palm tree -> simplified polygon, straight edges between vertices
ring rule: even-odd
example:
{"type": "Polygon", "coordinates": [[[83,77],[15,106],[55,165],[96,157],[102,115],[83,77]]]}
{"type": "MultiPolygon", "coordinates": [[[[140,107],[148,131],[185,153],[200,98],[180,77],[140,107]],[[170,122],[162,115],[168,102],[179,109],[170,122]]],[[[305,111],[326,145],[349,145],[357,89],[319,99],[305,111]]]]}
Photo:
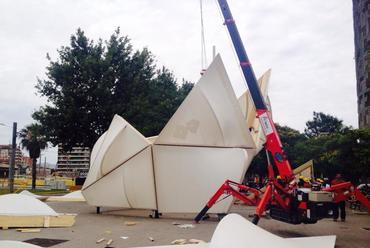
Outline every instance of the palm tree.
{"type": "Polygon", "coordinates": [[[28,150],[29,154],[29,156],[32,160],[32,189],[35,189],[36,183],[36,164],[37,158],[41,157],[40,156],[41,150],[43,150],[47,147],[47,143],[46,139],[44,135],[42,135],[41,128],[42,127],[38,124],[31,124],[22,129],[18,134],[18,135],[21,140],[21,144],[22,148],[28,150]]]}

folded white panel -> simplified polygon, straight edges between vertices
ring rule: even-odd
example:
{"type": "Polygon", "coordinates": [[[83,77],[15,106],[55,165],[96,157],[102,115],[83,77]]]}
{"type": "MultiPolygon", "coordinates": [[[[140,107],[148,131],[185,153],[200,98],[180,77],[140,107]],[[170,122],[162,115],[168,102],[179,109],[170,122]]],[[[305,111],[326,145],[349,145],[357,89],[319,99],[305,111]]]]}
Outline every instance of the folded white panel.
{"type": "Polygon", "coordinates": [[[22,194],[8,194],[0,196],[0,215],[28,216],[36,216],[41,215],[50,216],[54,216],[59,215],[55,211],[46,204],[42,202],[34,197],[28,195],[22,194]]]}
{"type": "MultiPolygon", "coordinates": [[[[249,91],[247,90],[244,94],[240,96],[238,100],[244,116],[246,122],[246,126],[250,131],[257,148],[257,154],[261,150],[265,141],[265,137],[262,130],[260,125],[259,120],[256,116],[257,115],[255,107],[249,91]]],[[[266,104],[270,110],[270,103],[267,92],[269,81],[271,74],[271,69],[267,70],[258,80],[259,87],[266,104]]]]}
{"type": "Polygon", "coordinates": [[[119,117],[121,121],[123,121],[126,123],[125,128],[122,129],[112,141],[104,156],[101,167],[102,173],[103,175],[107,173],[133,156],[151,144],[145,137],[129,124],[121,117],[119,117]]]}
{"type": "Polygon", "coordinates": [[[228,77],[220,56],[217,56],[205,73],[186,98],[161,132],[154,144],[167,144],[191,146],[233,147],[255,148],[255,146],[249,131],[245,127],[245,123],[243,115],[228,77]]]}
{"type": "Polygon", "coordinates": [[[82,193],[89,204],[95,206],[101,206],[144,209],[156,209],[156,203],[155,192],[151,147],[149,146],[144,150],[132,157],[124,163],[95,182],[83,189],[82,193]]]}
{"type": "Polygon", "coordinates": [[[115,115],[108,130],[100,137],[94,146],[91,156],[90,165],[90,171],[84,184],[83,189],[90,185],[104,175],[108,173],[127,160],[150,145],[150,142],[140,133],[120,116],[115,115]]]}
{"type": "MultiPolygon", "coordinates": [[[[249,150],[238,148],[222,148],[192,147],[174,146],[154,145],[153,150],[158,206],[159,212],[170,213],[197,213],[203,208],[209,199],[218,189],[226,179],[241,182],[253,156],[249,150]]],[[[218,203],[208,211],[211,213],[226,213],[229,209],[232,202],[232,197],[218,203]]]]}
{"type": "Polygon", "coordinates": [[[97,162],[96,161],[98,154],[102,152],[101,150],[102,144],[105,138],[107,132],[106,132],[102,134],[96,142],[93,147],[90,158],[90,166],[88,174],[82,188],[83,189],[85,188],[94,182],[101,177],[101,168],[100,170],[101,161],[97,162]]]}

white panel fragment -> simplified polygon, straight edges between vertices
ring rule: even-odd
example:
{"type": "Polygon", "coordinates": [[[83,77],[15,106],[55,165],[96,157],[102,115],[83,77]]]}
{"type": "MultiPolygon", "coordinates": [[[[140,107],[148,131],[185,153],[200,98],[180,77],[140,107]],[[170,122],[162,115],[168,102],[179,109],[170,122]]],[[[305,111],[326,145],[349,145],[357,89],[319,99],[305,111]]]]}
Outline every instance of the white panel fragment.
{"type": "Polygon", "coordinates": [[[48,205],[34,197],[23,194],[7,194],[0,196],[0,215],[28,216],[38,215],[53,216],[59,215],[51,208],[48,205]]]}

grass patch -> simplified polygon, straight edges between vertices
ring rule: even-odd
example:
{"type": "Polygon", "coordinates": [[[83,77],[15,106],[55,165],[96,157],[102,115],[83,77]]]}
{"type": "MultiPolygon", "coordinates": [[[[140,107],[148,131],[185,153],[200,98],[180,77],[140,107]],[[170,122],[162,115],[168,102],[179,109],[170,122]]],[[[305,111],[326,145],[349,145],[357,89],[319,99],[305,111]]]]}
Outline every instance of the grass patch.
{"type": "MultiPolygon", "coordinates": [[[[35,190],[27,189],[29,191],[35,194],[42,195],[48,195],[65,194],[71,192],[66,190],[51,189],[53,190],[38,189],[36,188],[35,190]]],[[[9,189],[5,188],[0,188],[0,195],[7,194],[9,193],[9,189]]],[[[15,189],[15,191],[13,192],[18,193],[20,192],[24,189],[15,189]]]]}

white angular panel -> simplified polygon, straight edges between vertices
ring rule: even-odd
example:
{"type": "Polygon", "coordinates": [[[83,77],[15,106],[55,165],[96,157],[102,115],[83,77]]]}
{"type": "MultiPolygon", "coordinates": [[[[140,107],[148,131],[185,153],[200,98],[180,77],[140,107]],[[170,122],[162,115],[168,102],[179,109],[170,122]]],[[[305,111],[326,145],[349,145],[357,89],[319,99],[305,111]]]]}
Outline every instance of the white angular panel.
{"type": "Polygon", "coordinates": [[[128,123],[120,116],[120,121],[125,122],[125,126],[117,135],[112,141],[109,146],[105,154],[102,162],[101,169],[102,175],[106,174],[113,169],[127,160],[141,150],[150,145],[150,142],[140,133],[128,123]]]}
{"type": "Polygon", "coordinates": [[[120,116],[115,115],[108,130],[100,137],[94,146],[91,154],[90,169],[86,180],[83,186],[83,190],[85,188],[104,175],[108,173],[146,147],[150,145],[150,142],[140,133],[120,116]]]}
{"type": "Polygon", "coordinates": [[[85,187],[82,191],[82,193],[88,204],[93,206],[108,207],[113,207],[130,208],[130,205],[126,196],[125,187],[123,180],[123,173],[124,167],[120,165],[120,167],[112,171],[108,174],[89,185],[85,187]]]}
{"type": "Polygon", "coordinates": [[[245,127],[245,123],[243,115],[228,77],[220,56],[217,56],[205,73],[186,98],[164,128],[154,143],[168,145],[166,144],[193,146],[232,147],[254,148],[255,146],[249,132],[245,127]]]}
{"type": "MultiPolygon", "coordinates": [[[[253,156],[246,149],[234,148],[183,147],[184,146],[175,146],[153,145],[154,166],[156,181],[156,186],[158,202],[158,208],[160,212],[169,213],[197,213],[203,208],[209,199],[218,189],[226,179],[241,182],[253,156]]],[[[218,203],[208,211],[211,213],[226,213],[231,205],[232,197],[218,203]]]]}
{"type": "Polygon", "coordinates": [[[157,209],[156,203],[154,179],[152,161],[151,147],[149,146],[112,171],[108,173],[98,180],[84,189],[82,192],[88,204],[95,206],[121,207],[124,208],[151,209],[157,209]]]}

